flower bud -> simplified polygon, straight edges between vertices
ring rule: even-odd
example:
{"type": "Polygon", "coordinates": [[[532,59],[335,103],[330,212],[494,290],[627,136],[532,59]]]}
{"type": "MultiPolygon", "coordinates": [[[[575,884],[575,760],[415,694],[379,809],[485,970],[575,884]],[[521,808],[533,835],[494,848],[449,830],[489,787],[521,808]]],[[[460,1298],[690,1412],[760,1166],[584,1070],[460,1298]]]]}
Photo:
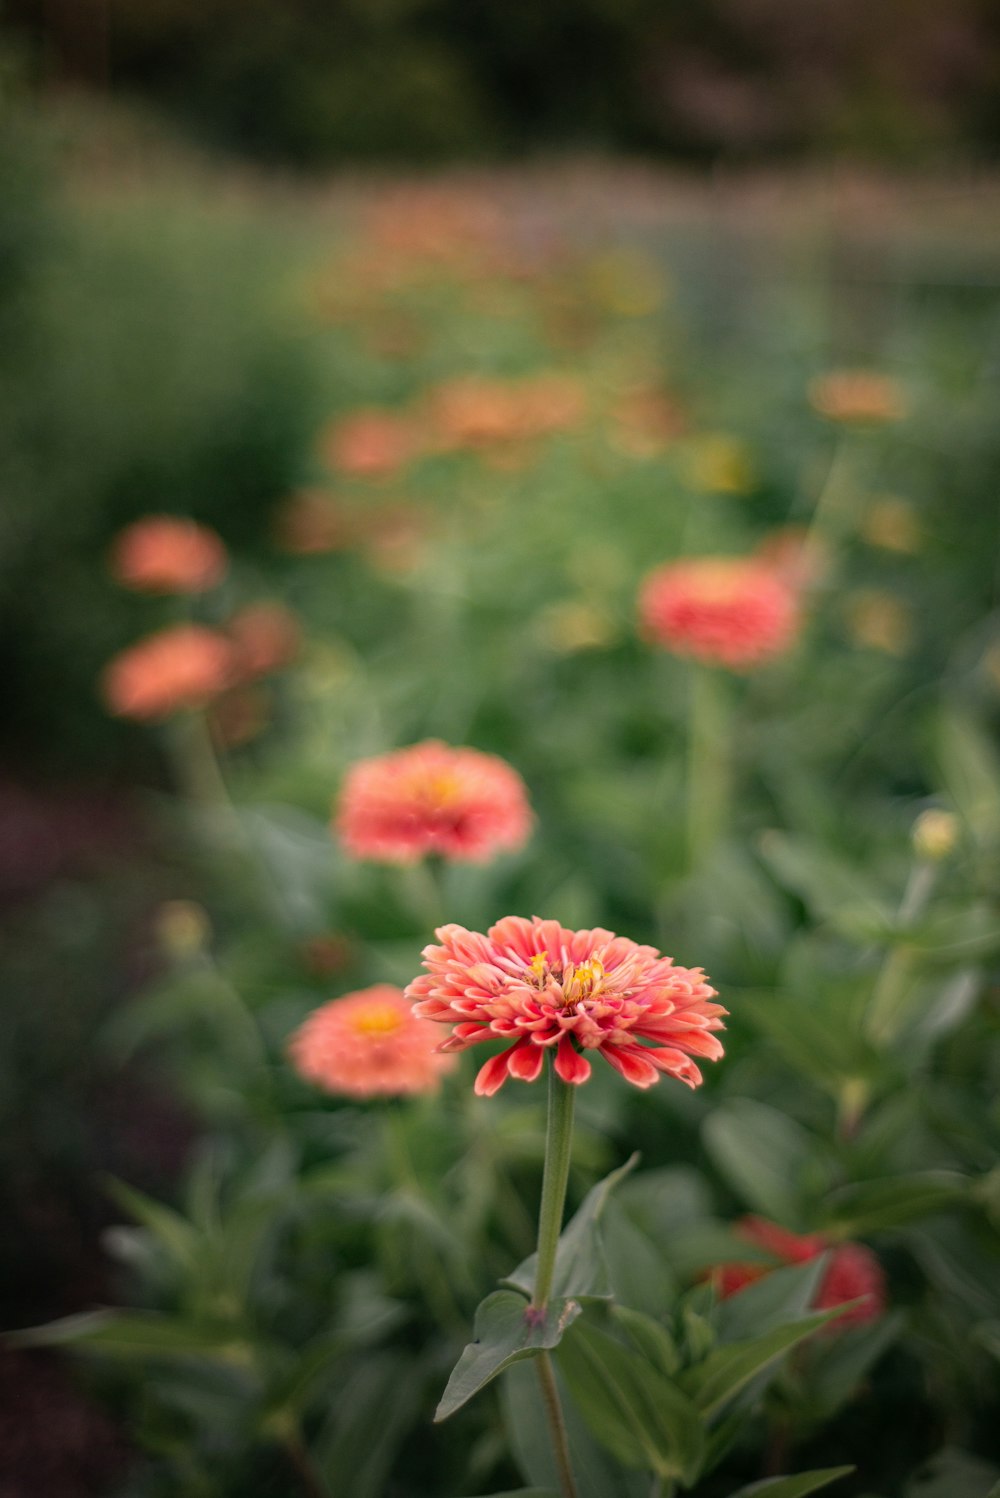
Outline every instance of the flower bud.
{"type": "Polygon", "coordinates": [[[911,834],[912,844],[918,857],[933,862],[942,861],[951,855],[955,848],[959,833],[958,818],[951,812],[938,808],[928,808],[916,819],[911,834]]]}

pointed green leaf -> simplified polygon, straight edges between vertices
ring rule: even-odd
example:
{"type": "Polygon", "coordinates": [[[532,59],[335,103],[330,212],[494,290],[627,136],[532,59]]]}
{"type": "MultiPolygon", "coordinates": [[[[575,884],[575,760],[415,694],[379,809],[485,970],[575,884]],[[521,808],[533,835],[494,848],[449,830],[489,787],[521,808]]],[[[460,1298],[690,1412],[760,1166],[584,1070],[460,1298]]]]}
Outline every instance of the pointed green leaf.
{"type": "Polygon", "coordinates": [[[222,1358],[225,1362],[245,1363],[251,1350],[234,1335],[231,1328],[210,1328],[153,1313],[99,1311],[69,1317],[38,1327],[7,1334],[4,1339],[8,1345],[19,1347],[39,1347],[77,1344],[110,1355],[140,1357],[207,1355],[222,1358]]]}
{"type": "Polygon", "coordinates": [[[661,1323],[643,1313],[624,1306],[613,1305],[610,1310],[612,1318],[626,1333],[638,1352],[664,1377],[671,1378],[678,1372],[681,1365],[681,1356],[673,1339],[661,1323]]]}
{"type": "Polygon", "coordinates": [[[679,1381],[704,1416],[709,1417],[717,1412],[759,1373],[777,1363],[785,1354],[819,1327],[843,1313],[853,1301],[828,1311],[816,1312],[798,1321],[777,1327],[759,1337],[718,1347],[707,1356],[703,1362],[688,1371],[679,1381]]]}
{"type": "Polygon", "coordinates": [[[842,1236],[853,1238],[897,1226],[944,1211],[970,1198],[971,1181],[960,1173],[943,1170],[933,1170],[871,1181],[843,1188],[829,1197],[826,1203],[828,1218],[842,1236]]]}
{"type": "Polygon", "coordinates": [[[720,1343],[724,1345],[749,1338],[760,1336],[776,1327],[796,1322],[809,1313],[829,1261],[829,1254],[820,1254],[805,1263],[774,1270],[718,1304],[714,1314],[714,1321],[720,1343]]]}
{"type": "Polygon", "coordinates": [[[688,1485],[696,1479],[704,1457],[704,1424],[695,1406],[674,1381],[662,1375],[647,1358],[629,1349],[599,1328],[579,1323],[563,1342],[558,1357],[559,1365],[593,1435],[624,1465],[653,1471],[662,1477],[678,1477],[688,1485]]]}
{"type": "MultiPolygon", "coordinates": [[[[522,1361],[506,1370],[499,1381],[500,1401],[508,1444],[525,1482],[543,1488],[559,1489],[560,1481],[552,1449],[551,1434],[540,1393],[537,1369],[522,1361]]],[[[560,1395],[579,1498],[608,1498],[609,1493],[618,1498],[649,1498],[649,1474],[625,1470],[592,1435],[577,1404],[572,1398],[557,1362],[555,1376],[560,1395]]]]}
{"type": "Polygon", "coordinates": [[[831,1418],[849,1401],[868,1372],[898,1336],[904,1324],[904,1318],[899,1312],[883,1317],[870,1325],[847,1328],[835,1338],[830,1338],[811,1368],[809,1376],[809,1403],[825,1419],[831,1418]]]}
{"type": "Polygon", "coordinates": [[[438,1423],[453,1414],[475,1394],[512,1363],[557,1346],[565,1330],[581,1311],[580,1305],[574,1300],[561,1298],[551,1301],[542,1320],[536,1321],[525,1298],[513,1291],[499,1290],[486,1297],[477,1310],[474,1324],[475,1340],[465,1348],[451,1375],[434,1417],[438,1423]]]}
{"type": "Polygon", "coordinates": [[[852,1465],[826,1469],[818,1469],[808,1473],[763,1479],[739,1490],[730,1498],[802,1498],[837,1480],[850,1474],[856,1469],[852,1465]]]}
{"type": "MultiPolygon", "coordinates": [[[[558,1297],[589,1298],[610,1298],[612,1292],[600,1235],[600,1220],[611,1190],[638,1165],[639,1155],[635,1153],[623,1165],[609,1174],[590,1191],[560,1236],[554,1273],[553,1292],[558,1297]]],[[[532,1253],[502,1282],[505,1286],[522,1291],[530,1297],[534,1290],[537,1255],[532,1253]]]]}
{"type": "Polygon", "coordinates": [[[191,1265],[196,1257],[200,1236],[197,1229],[187,1218],[120,1181],[112,1178],[106,1181],[108,1191],[130,1216],[143,1225],[180,1265],[191,1265]]]}

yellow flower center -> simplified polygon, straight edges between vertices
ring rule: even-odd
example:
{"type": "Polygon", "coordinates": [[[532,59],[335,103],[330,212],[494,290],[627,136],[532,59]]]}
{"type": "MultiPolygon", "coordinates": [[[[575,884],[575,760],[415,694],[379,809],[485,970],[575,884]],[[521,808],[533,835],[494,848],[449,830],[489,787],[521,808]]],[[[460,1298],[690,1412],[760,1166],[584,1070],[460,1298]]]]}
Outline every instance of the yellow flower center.
{"type": "Polygon", "coordinates": [[[374,1004],[353,1017],[352,1024],[356,1032],[364,1037],[377,1038],[389,1035],[397,1031],[404,1022],[404,1016],[392,1005],[374,1004]]]}
{"type": "Polygon", "coordinates": [[[539,989],[545,989],[550,982],[556,982],[562,990],[564,1007],[570,1007],[593,996],[602,987],[605,976],[604,964],[596,957],[579,964],[568,963],[549,965],[547,952],[541,952],[533,958],[530,965],[532,976],[539,989]]]}

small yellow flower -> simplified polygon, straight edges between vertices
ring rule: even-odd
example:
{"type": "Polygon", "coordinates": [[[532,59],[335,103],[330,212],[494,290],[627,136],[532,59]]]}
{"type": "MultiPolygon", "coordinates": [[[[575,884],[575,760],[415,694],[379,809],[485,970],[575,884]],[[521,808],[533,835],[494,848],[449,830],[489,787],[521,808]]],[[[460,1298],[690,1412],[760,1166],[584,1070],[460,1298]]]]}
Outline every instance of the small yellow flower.
{"type": "Polygon", "coordinates": [[[537,633],[543,644],[559,654],[571,654],[583,650],[603,647],[613,643],[616,633],[614,622],[609,614],[584,599],[563,601],[551,605],[541,612],[536,622],[537,633]]]}
{"type": "Polygon", "coordinates": [[[920,858],[933,862],[943,861],[954,851],[959,835],[959,821],[953,813],[939,808],[928,808],[916,819],[911,834],[914,850],[920,858]]]}
{"type": "Polygon", "coordinates": [[[707,433],[692,439],[686,444],[682,465],[682,475],[688,486],[700,492],[740,495],[748,493],[753,487],[755,476],[749,447],[739,439],[723,433],[707,433]]]}
{"type": "Polygon", "coordinates": [[[206,949],[211,937],[211,927],[208,916],[202,906],[193,901],[178,899],[164,902],[158,909],[155,920],[155,930],[158,943],[165,955],[179,961],[198,955],[206,949]]]}

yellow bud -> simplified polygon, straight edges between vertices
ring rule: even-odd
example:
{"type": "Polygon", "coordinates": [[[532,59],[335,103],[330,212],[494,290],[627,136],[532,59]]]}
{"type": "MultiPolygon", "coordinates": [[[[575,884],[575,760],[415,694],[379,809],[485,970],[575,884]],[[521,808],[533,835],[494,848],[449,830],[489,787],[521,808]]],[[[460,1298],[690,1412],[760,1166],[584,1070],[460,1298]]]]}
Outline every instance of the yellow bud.
{"type": "Polygon", "coordinates": [[[157,913],[155,927],[158,943],[165,954],[176,960],[183,960],[194,956],[205,950],[211,936],[211,926],[205,910],[197,903],[185,900],[171,900],[162,904],[157,913]]]}
{"type": "Polygon", "coordinates": [[[948,857],[954,851],[959,835],[959,820],[953,813],[937,808],[930,808],[921,813],[914,824],[911,835],[914,849],[918,856],[929,861],[940,861],[948,857]]]}

